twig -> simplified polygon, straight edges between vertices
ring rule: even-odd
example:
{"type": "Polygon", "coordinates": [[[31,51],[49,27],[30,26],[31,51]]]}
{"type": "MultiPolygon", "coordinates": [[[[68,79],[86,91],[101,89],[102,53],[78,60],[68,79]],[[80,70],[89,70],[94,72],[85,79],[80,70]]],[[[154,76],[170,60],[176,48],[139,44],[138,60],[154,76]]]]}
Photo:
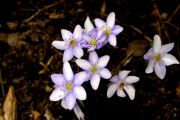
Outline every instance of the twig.
{"type": "Polygon", "coordinates": [[[173,13],[169,18],[167,21],[168,22],[170,22],[175,15],[179,10],[180,9],[180,5],[179,4],[173,13]]]}
{"type": "Polygon", "coordinates": [[[2,93],[3,97],[5,95],[3,82],[1,71],[1,68],[0,70],[0,80],[2,93]]]}

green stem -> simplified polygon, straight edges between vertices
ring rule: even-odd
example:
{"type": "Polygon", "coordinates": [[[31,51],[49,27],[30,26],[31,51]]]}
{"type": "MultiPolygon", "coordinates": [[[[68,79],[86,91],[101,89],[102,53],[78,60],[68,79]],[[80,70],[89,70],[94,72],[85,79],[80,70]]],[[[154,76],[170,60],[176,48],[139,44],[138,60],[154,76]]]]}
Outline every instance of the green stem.
{"type": "Polygon", "coordinates": [[[0,71],[0,80],[2,93],[3,97],[5,95],[4,90],[3,79],[2,80],[1,68],[0,71]]]}

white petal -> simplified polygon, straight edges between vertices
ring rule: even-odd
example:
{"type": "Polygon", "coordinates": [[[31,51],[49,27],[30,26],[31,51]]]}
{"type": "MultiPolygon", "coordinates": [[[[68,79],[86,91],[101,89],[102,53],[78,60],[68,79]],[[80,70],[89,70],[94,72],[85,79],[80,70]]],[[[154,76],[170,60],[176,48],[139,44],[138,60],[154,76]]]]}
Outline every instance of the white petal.
{"type": "Polygon", "coordinates": [[[154,60],[149,60],[148,65],[145,71],[145,73],[147,73],[148,74],[153,72],[153,70],[155,62],[154,60]]]}
{"type": "Polygon", "coordinates": [[[115,25],[112,31],[113,34],[117,35],[123,31],[123,27],[119,26],[120,25],[115,25]]]}
{"type": "Polygon", "coordinates": [[[101,77],[105,79],[109,79],[111,77],[111,73],[108,69],[104,68],[99,71],[101,77]]]}
{"type": "Polygon", "coordinates": [[[126,97],[126,95],[123,90],[123,89],[118,88],[117,91],[117,95],[120,97],[126,97]]]}
{"type": "Polygon", "coordinates": [[[129,84],[134,83],[139,81],[139,77],[133,76],[129,76],[124,80],[129,84]]]}
{"type": "Polygon", "coordinates": [[[76,64],[81,68],[84,70],[89,70],[91,67],[90,63],[86,60],[82,59],[76,59],[76,64]]]}
{"type": "Polygon", "coordinates": [[[73,57],[73,53],[72,48],[68,48],[70,49],[66,49],[64,52],[63,57],[63,62],[66,62],[72,59],[73,57]]]}
{"type": "Polygon", "coordinates": [[[62,37],[64,41],[68,40],[72,37],[72,33],[70,31],[63,29],[61,29],[61,31],[62,37]]]}
{"type": "Polygon", "coordinates": [[[119,76],[120,80],[125,80],[125,79],[131,71],[124,70],[119,72],[119,76]]]}
{"type": "Polygon", "coordinates": [[[95,24],[97,28],[101,28],[105,26],[106,24],[104,21],[98,18],[97,18],[93,21],[95,21],[95,24]]]}
{"type": "Polygon", "coordinates": [[[89,18],[90,17],[87,17],[84,24],[85,30],[87,33],[91,31],[94,27],[92,23],[89,18]]]}
{"type": "Polygon", "coordinates": [[[76,40],[80,40],[82,37],[82,29],[80,25],[76,25],[75,30],[74,28],[73,36],[76,40]]]}
{"type": "Polygon", "coordinates": [[[97,63],[98,59],[98,56],[96,52],[94,51],[92,52],[90,52],[89,55],[89,61],[92,63],[90,64],[94,64],[93,65],[97,63]]]}
{"type": "Polygon", "coordinates": [[[61,88],[59,87],[58,87],[54,89],[49,98],[51,102],[52,101],[58,101],[64,98],[66,95],[65,91],[61,88]]]}
{"type": "Polygon", "coordinates": [[[74,112],[79,120],[86,120],[84,118],[84,114],[80,108],[77,103],[76,103],[73,109],[74,111],[74,112]]]}
{"type": "Polygon", "coordinates": [[[74,106],[76,102],[76,99],[72,93],[70,94],[67,96],[66,95],[65,101],[68,109],[71,110],[74,106]]]}
{"type": "Polygon", "coordinates": [[[130,99],[133,100],[135,97],[135,90],[133,86],[131,85],[128,85],[124,86],[124,89],[127,93],[130,99]]]}
{"type": "Polygon", "coordinates": [[[120,79],[118,75],[113,76],[110,80],[111,81],[115,83],[119,82],[120,79]]]}
{"type": "Polygon", "coordinates": [[[66,104],[65,99],[62,99],[61,104],[62,107],[66,109],[68,109],[67,105],[66,104]]]}
{"type": "Polygon", "coordinates": [[[73,53],[76,58],[81,58],[83,55],[84,54],[82,48],[81,48],[78,46],[76,46],[75,48],[74,46],[73,53]]]}
{"type": "Polygon", "coordinates": [[[95,75],[92,75],[90,82],[91,85],[94,90],[97,90],[99,86],[100,80],[100,76],[97,74],[93,74],[95,75]]]}
{"type": "Polygon", "coordinates": [[[109,28],[110,26],[111,30],[114,26],[115,22],[115,14],[116,13],[112,12],[108,15],[106,22],[109,28]]]}
{"type": "Polygon", "coordinates": [[[64,76],[61,74],[52,74],[51,77],[52,81],[57,85],[59,86],[63,86],[65,81],[64,76]]]}
{"type": "Polygon", "coordinates": [[[117,40],[115,35],[113,34],[111,34],[108,39],[110,45],[115,46],[117,45],[117,40]]]}
{"type": "Polygon", "coordinates": [[[161,79],[164,79],[166,72],[166,70],[165,65],[159,64],[161,63],[156,63],[154,68],[155,70],[156,75],[161,79]]]}
{"type": "Polygon", "coordinates": [[[179,62],[173,55],[169,54],[165,54],[162,58],[162,60],[163,60],[165,65],[168,66],[174,64],[179,64],[179,62]]]}
{"type": "Polygon", "coordinates": [[[53,41],[52,44],[56,49],[63,50],[66,48],[66,45],[64,41],[53,41]]]}
{"type": "Polygon", "coordinates": [[[113,84],[109,86],[107,90],[107,96],[108,98],[112,97],[118,88],[118,84],[113,84]]]}
{"type": "Polygon", "coordinates": [[[105,66],[108,64],[110,57],[108,55],[104,55],[106,56],[102,56],[101,59],[100,57],[97,63],[97,66],[101,68],[107,67],[105,66]]]}
{"type": "Polygon", "coordinates": [[[154,53],[159,53],[159,52],[161,48],[161,40],[159,36],[160,35],[156,35],[155,34],[154,39],[153,45],[154,53]]]}
{"type": "Polygon", "coordinates": [[[174,45],[174,43],[170,43],[168,44],[162,45],[162,46],[160,50],[161,53],[167,53],[173,49],[174,45]]]}
{"type": "Polygon", "coordinates": [[[73,92],[74,96],[78,99],[81,100],[85,100],[87,96],[86,93],[85,89],[81,86],[75,86],[73,92]]]}
{"type": "Polygon", "coordinates": [[[80,72],[75,75],[74,80],[74,84],[77,85],[81,85],[85,80],[86,82],[87,77],[87,73],[83,71],[84,72],[80,72]]]}
{"type": "Polygon", "coordinates": [[[69,63],[67,62],[65,62],[63,67],[63,71],[64,77],[65,77],[67,81],[72,81],[74,77],[74,74],[69,63]]]}
{"type": "Polygon", "coordinates": [[[145,60],[149,60],[153,59],[154,55],[153,49],[151,48],[150,48],[147,53],[143,56],[145,60]]]}

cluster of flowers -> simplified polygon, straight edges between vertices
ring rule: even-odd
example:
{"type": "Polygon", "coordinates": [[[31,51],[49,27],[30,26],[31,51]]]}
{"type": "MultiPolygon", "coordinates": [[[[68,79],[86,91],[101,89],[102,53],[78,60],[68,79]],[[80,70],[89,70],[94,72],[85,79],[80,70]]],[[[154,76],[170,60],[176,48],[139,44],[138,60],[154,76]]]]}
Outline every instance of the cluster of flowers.
{"type": "MultiPolygon", "coordinates": [[[[100,80],[101,78],[106,79],[110,79],[111,83],[107,90],[107,97],[109,98],[113,96],[115,91],[119,97],[126,97],[125,91],[132,101],[135,97],[135,89],[132,84],[139,81],[139,77],[133,76],[127,76],[131,72],[127,70],[120,71],[119,74],[112,77],[111,73],[106,67],[109,61],[110,57],[109,55],[105,55],[99,58],[95,51],[101,48],[108,43],[112,46],[116,46],[117,44],[116,36],[124,30],[120,25],[115,25],[115,13],[111,12],[108,16],[106,22],[98,18],[94,20],[96,28],[92,23],[88,16],[84,24],[84,29],[82,29],[80,25],[76,25],[73,33],[67,30],[63,29],[61,31],[62,37],[64,41],[60,41],[56,40],[51,43],[56,48],[60,50],[64,50],[63,59],[64,64],[63,65],[63,74],[52,74],[51,77],[52,81],[57,85],[50,96],[50,101],[57,101],[61,100],[61,104],[63,108],[71,110],[73,109],[76,115],[80,119],[84,119],[84,115],[77,103],[76,100],[85,100],[87,96],[85,90],[82,86],[83,83],[89,81],[92,87],[92,89],[97,90],[99,86],[100,80]],[[78,59],[75,60],[76,64],[84,71],[74,74],[68,61],[70,61],[74,56],[78,59]],[[80,58],[84,55],[83,48],[88,49],[89,55],[88,61],[80,58]]],[[[165,78],[166,70],[165,66],[173,64],[179,64],[178,60],[173,56],[167,53],[174,47],[174,43],[167,44],[165,45],[161,45],[161,41],[159,36],[155,34],[153,46],[144,56],[144,59],[149,60],[149,64],[145,71],[147,73],[153,73],[153,68],[157,76],[161,79],[165,78]]]]}

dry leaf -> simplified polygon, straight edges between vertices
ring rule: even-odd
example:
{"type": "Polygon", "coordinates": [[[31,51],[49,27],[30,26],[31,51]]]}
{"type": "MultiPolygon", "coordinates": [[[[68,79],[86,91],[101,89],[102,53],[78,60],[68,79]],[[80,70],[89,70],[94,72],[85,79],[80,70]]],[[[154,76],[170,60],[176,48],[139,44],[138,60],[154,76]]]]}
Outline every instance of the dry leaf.
{"type": "Polygon", "coordinates": [[[39,120],[40,114],[38,111],[34,110],[32,111],[33,119],[34,120],[39,120]]]}
{"type": "Polygon", "coordinates": [[[3,114],[4,120],[17,120],[17,102],[16,98],[14,94],[14,88],[15,87],[11,86],[10,85],[9,90],[7,94],[6,98],[3,105],[3,109],[4,115],[3,114]]]}

